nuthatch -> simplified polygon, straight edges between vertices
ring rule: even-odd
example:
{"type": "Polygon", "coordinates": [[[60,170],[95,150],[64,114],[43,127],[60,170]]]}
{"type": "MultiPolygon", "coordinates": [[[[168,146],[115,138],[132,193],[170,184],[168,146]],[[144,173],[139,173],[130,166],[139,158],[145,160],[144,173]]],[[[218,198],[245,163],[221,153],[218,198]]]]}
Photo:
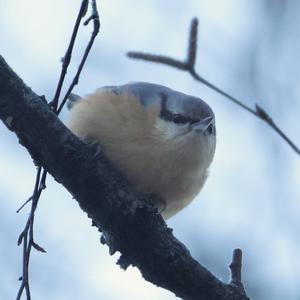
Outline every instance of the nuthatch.
{"type": "Polygon", "coordinates": [[[116,169],[122,173],[137,190],[147,193],[154,193],[164,204],[161,214],[166,220],[189,204],[201,189],[208,175],[208,169],[214,156],[216,141],[215,122],[213,110],[201,99],[181,93],[160,85],[142,82],[136,82],[120,86],[111,86],[100,88],[94,93],[83,98],[75,95],[70,96],[69,106],[71,108],[68,126],[76,135],[84,140],[91,140],[99,143],[104,153],[116,169]]]}

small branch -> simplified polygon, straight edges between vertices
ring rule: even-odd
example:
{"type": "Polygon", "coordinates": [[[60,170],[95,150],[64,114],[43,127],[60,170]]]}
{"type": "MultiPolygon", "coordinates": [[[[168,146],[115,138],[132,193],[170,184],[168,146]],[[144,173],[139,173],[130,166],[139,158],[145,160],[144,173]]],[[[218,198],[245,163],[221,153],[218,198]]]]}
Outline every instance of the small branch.
{"type": "Polygon", "coordinates": [[[87,11],[88,7],[88,0],[83,0],[75,23],[71,37],[71,39],[65,55],[62,61],[62,68],[59,80],[55,94],[53,100],[49,104],[53,109],[55,112],[57,109],[58,103],[61,91],[67,72],[68,67],[70,63],[74,46],[75,42],[78,32],[81,20],[85,15],[87,11]]]}
{"type": "Polygon", "coordinates": [[[32,196],[28,198],[29,199],[25,201],[19,208],[16,212],[17,213],[19,213],[31,200],[32,202],[32,196]]]}
{"type": "Polygon", "coordinates": [[[100,22],[99,15],[97,9],[96,0],[92,0],[92,14],[84,23],[85,26],[88,25],[91,20],[93,20],[93,31],[89,42],[86,48],[82,59],[79,65],[78,69],[74,78],[63,99],[57,111],[57,114],[59,114],[64,106],[74,87],[78,84],[80,75],[87,58],[93,45],[94,41],[96,37],[99,32],[100,26],[100,22]]]}
{"type": "Polygon", "coordinates": [[[189,38],[189,44],[188,49],[187,62],[186,62],[190,69],[194,68],[196,62],[197,50],[197,38],[198,24],[198,20],[195,18],[194,18],[191,23],[189,38]]]}
{"type": "Polygon", "coordinates": [[[189,67],[187,63],[174,59],[170,57],[159,55],[150,54],[138,52],[128,52],[127,55],[130,58],[138,59],[156,63],[158,63],[166,65],[177,68],[177,69],[186,71],[189,70],[189,67]]]}
{"type": "Polygon", "coordinates": [[[233,251],[233,255],[231,264],[229,266],[231,273],[230,285],[234,285],[244,290],[241,274],[242,266],[242,252],[240,249],[236,249],[233,251]]]}
{"type": "Polygon", "coordinates": [[[232,261],[230,265],[229,264],[230,272],[230,279],[229,284],[234,288],[238,290],[240,295],[245,295],[246,297],[246,293],[242,280],[242,274],[241,276],[242,270],[242,250],[240,249],[235,249],[233,252],[232,261]]]}
{"type": "Polygon", "coordinates": [[[18,211],[31,199],[31,210],[24,229],[20,235],[18,239],[18,245],[23,244],[23,268],[21,280],[22,282],[17,295],[17,300],[21,299],[22,294],[25,287],[27,299],[30,300],[29,275],[29,265],[30,255],[32,247],[41,252],[47,252],[34,241],[33,232],[34,217],[38,202],[41,195],[43,189],[45,189],[45,184],[47,173],[44,169],[42,176],[41,174],[42,168],[38,167],[34,189],[33,194],[22,206],[18,211]]]}
{"type": "Polygon", "coordinates": [[[249,107],[237,99],[233,97],[216,86],[208,81],[197,73],[195,70],[196,57],[197,51],[197,41],[198,21],[195,17],[191,23],[189,38],[188,50],[186,59],[183,61],[171,58],[171,57],[131,51],[126,54],[130,58],[138,59],[146,61],[158,63],[166,65],[188,72],[195,80],[200,82],[226,98],[244,109],[250,113],[263,121],[270,126],[273,130],[279,134],[286,143],[300,156],[300,149],[295,144],[275,123],[265,110],[264,110],[259,106],[257,104],[255,110],[249,107]]]}

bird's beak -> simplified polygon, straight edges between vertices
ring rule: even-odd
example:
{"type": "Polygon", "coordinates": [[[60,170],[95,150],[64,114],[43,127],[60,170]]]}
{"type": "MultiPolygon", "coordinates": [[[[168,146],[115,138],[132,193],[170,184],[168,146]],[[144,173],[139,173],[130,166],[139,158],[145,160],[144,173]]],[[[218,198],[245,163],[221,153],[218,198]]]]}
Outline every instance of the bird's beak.
{"type": "Polygon", "coordinates": [[[214,122],[214,118],[213,116],[209,116],[197,122],[191,124],[191,129],[197,131],[204,133],[206,132],[210,125],[214,122]]]}

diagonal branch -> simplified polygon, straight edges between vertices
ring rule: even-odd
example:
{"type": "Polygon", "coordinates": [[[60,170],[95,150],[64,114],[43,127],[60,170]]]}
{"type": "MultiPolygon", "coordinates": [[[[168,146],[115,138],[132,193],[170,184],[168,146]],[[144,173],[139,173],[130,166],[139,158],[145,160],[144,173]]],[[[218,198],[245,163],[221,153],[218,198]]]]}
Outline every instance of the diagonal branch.
{"type": "Polygon", "coordinates": [[[197,50],[197,41],[198,21],[195,17],[191,23],[191,27],[190,31],[187,58],[183,61],[171,58],[167,56],[150,54],[146,53],[138,52],[131,51],[127,53],[128,57],[141,60],[158,63],[170,66],[187,72],[197,81],[207,86],[213,90],[247,111],[263,121],[270,126],[273,130],[279,134],[284,141],[300,156],[300,149],[296,145],[278,126],[273,120],[267,112],[256,103],[255,109],[253,109],[243,103],[239,100],[225,92],[213,84],[208,81],[197,73],[195,69],[196,58],[197,50]]]}
{"type": "Polygon", "coordinates": [[[9,67],[0,55],[0,118],[8,128],[17,135],[21,144],[25,146],[36,163],[40,165],[58,181],[66,187],[78,202],[80,206],[92,220],[94,225],[103,233],[102,242],[108,245],[111,253],[118,251],[122,254],[118,264],[125,268],[130,264],[139,268],[144,278],[149,281],[173,292],[179,297],[184,299],[221,300],[245,300],[249,299],[238,286],[223,283],[192,258],[186,247],[173,236],[171,229],[167,227],[161,216],[152,205],[154,197],[136,192],[110,165],[103,155],[96,153],[94,148],[86,144],[69,131],[61,122],[47,104],[30,89],[23,82],[9,67]]]}

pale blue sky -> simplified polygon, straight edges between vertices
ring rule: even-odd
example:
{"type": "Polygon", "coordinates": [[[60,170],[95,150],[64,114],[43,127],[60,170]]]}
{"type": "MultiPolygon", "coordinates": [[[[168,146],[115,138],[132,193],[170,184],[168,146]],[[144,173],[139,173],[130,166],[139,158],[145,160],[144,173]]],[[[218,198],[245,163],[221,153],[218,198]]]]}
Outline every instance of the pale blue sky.
{"type": "MultiPolygon", "coordinates": [[[[175,235],[188,246],[192,254],[218,277],[228,281],[228,266],[233,248],[241,247],[244,251],[244,265],[245,283],[253,299],[292,300],[299,299],[300,255],[299,235],[300,223],[300,160],[282,140],[263,123],[191,79],[187,74],[165,67],[127,59],[125,53],[130,50],[140,50],[184,58],[190,18],[197,16],[199,20],[199,45],[197,67],[202,75],[252,107],[257,102],[264,107],[299,146],[300,79],[299,52],[299,4],[296,0],[285,1],[281,8],[269,1],[229,0],[151,1],[119,0],[111,1],[98,1],[102,24],[101,30],[75,92],[79,94],[88,93],[103,85],[122,84],[131,81],[148,81],[162,84],[189,94],[199,96],[209,103],[215,112],[217,125],[217,149],[210,176],[202,192],[188,208],[169,221],[175,235]]],[[[173,294],[144,281],[137,270],[132,268],[125,272],[116,265],[117,255],[110,257],[107,248],[100,244],[99,235],[83,212],[65,189],[50,178],[37,212],[35,231],[36,240],[48,251],[46,255],[34,252],[31,259],[31,288],[34,299],[52,299],[159,300],[176,299],[173,294]]],[[[60,60],[64,54],[80,1],[60,0],[0,0],[0,53],[33,90],[49,99],[53,96],[60,69],[60,60]]],[[[0,299],[14,299],[19,285],[17,280],[21,273],[21,249],[16,246],[17,237],[26,221],[28,207],[18,215],[14,212],[32,192],[35,169],[25,149],[18,144],[15,136],[0,123],[0,299]]],[[[91,30],[89,26],[83,30],[78,41],[73,64],[68,74],[72,76],[91,30]]],[[[65,110],[62,114],[64,121],[68,116],[65,110]]]]}

